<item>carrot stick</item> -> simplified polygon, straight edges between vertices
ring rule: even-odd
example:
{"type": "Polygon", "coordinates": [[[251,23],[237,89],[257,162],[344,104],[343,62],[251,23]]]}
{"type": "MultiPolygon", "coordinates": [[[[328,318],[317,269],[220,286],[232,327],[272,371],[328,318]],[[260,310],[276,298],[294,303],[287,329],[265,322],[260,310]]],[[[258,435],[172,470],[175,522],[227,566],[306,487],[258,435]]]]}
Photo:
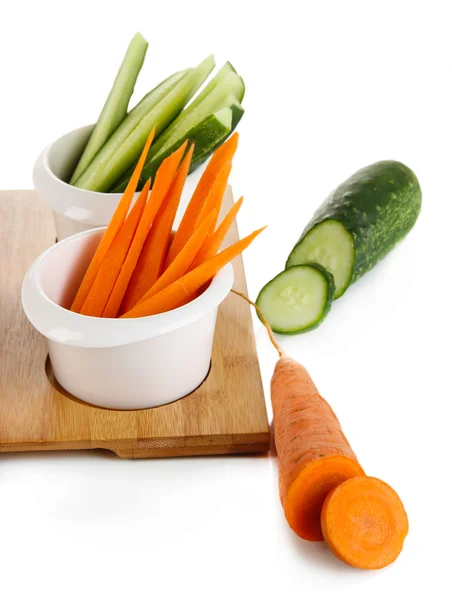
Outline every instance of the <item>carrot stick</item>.
{"type": "MultiPolygon", "coordinates": [[[[234,156],[238,146],[239,135],[237,130],[233,135],[229,137],[227,141],[220,146],[213,154],[210,160],[209,164],[213,170],[218,169],[218,166],[232,160],[234,156]]],[[[210,186],[207,186],[206,190],[207,192],[210,186]]]]}
{"type": "Polygon", "coordinates": [[[129,250],[109,299],[102,315],[104,317],[113,318],[117,316],[128,286],[133,274],[152,224],[155,217],[159,210],[171,184],[174,179],[177,168],[187,145],[186,141],[182,146],[171,155],[164,160],[157,171],[155,180],[149,201],[146,206],[129,250]]]}
{"type": "Polygon", "coordinates": [[[102,316],[103,311],[114,286],[120,270],[128,251],[145,206],[149,191],[150,181],[148,181],[141,192],[108,252],[99,269],[95,279],[79,314],[96,317],[102,316]]]}
{"type": "Polygon", "coordinates": [[[238,133],[236,132],[214,152],[206,168],[201,177],[185,212],[174,238],[168,253],[167,261],[167,265],[169,265],[194,232],[198,218],[203,205],[211,189],[222,166],[226,163],[231,161],[237,148],[238,142],[238,133]]]}
{"type": "Polygon", "coordinates": [[[402,550],[404,541],[409,529],[408,520],[404,507],[398,495],[388,484],[374,477],[358,476],[344,482],[329,493],[323,505],[321,516],[322,531],[326,542],[333,553],[346,564],[363,569],[380,569],[394,562],[402,550]]]}
{"type": "Polygon", "coordinates": [[[364,473],[342,431],[336,416],[327,402],[322,398],[306,370],[299,363],[288,357],[282,356],[276,365],[271,384],[271,394],[274,418],[274,429],[275,443],[279,460],[279,476],[280,496],[288,523],[299,536],[307,540],[318,541],[323,539],[320,521],[320,515],[323,503],[328,493],[335,487],[347,479],[364,473]]]}
{"type": "Polygon", "coordinates": [[[248,247],[255,238],[263,231],[265,227],[254,232],[245,238],[235,243],[208,261],[185,275],[169,286],[142,303],[136,306],[125,314],[120,318],[131,318],[148,316],[171,310],[184,304],[190,300],[200,289],[205,284],[215,276],[221,268],[222,268],[248,247]]]}
{"type": "MultiPolygon", "coordinates": [[[[205,216],[215,209],[220,212],[222,202],[228,180],[232,167],[232,162],[230,161],[222,166],[208,195],[202,207],[197,219],[196,226],[205,218],[205,216]]],[[[213,230],[215,227],[214,223],[213,230]]]]}
{"type": "Polygon", "coordinates": [[[164,262],[171,239],[172,227],[188,172],[194,148],[192,144],[177,172],[175,179],[168,192],[168,200],[164,202],[156,217],[152,227],[149,233],[125,294],[121,311],[126,312],[132,308],[157,280],[162,272],[164,262]]]}
{"type": "Polygon", "coordinates": [[[232,225],[243,202],[243,197],[241,197],[232,207],[215,232],[209,235],[196,257],[191,267],[193,269],[205,262],[217,254],[226,235],[232,225]]]}
{"type": "Polygon", "coordinates": [[[204,242],[213,223],[217,217],[217,213],[214,209],[204,220],[197,229],[184,247],[179,253],[169,267],[163,273],[155,283],[139,301],[137,304],[140,304],[167,287],[182,277],[188,271],[204,242]]]}
{"type": "Polygon", "coordinates": [[[75,312],[80,312],[98,272],[101,265],[126,218],[137,187],[146,158],[154,137],[155,131],[155,126],[149,135],[133,174],[121,199],[112,217],[86,272],[75,298],[71,306],[71,310],[75,312]]]}

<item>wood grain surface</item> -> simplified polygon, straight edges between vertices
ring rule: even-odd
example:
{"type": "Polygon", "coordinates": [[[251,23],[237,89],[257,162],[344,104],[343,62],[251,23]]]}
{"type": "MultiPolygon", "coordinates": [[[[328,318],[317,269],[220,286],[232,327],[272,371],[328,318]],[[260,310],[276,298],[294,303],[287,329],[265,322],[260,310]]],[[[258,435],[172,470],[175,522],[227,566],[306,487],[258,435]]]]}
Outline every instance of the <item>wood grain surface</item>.
{"type": "MultiPolygon", "coordinates": [[[[210,374],[204,383],[191,395],[163,407],[138,411],[114,411],[93,407],[70,396],[54,380],[47,356],[46,341],[27,321],[21,308],[20,295],[21,283],[27,269],[37,256],[55,241],[55,231],[51,212],[32,191],[1,191],[0,196],[0,452],[50,450],[93,449],[108,449],[125,458],[134,458],[263,452],[269,449],[269,428],[249,306],[231,293],[221,306],[219,312],[210,374]]],[[[234,261],[235,289],[246,293],[246,284],[241,256],[234,261]]],[[[237,226],[233,226],[227,241],[228,245],[238,238],[237,226]]],[[[232,205],[232,195],[229,189],[224,201],[223,211],[232,205]]]]}

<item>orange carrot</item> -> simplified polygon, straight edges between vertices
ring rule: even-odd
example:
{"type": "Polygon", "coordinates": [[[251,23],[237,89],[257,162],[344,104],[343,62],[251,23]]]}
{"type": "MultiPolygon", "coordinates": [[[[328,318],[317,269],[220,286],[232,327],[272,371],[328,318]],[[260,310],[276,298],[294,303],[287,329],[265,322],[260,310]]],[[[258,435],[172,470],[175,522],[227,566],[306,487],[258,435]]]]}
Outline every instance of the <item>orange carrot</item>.
{"type": "MultiPolygon", "coordinates": [[[[214,170],[218,168],[218,165],[224,164],[225,162],[232,161],[238,146],[239,135],[237,130],[233,135],[214,152],[210,160],[209,166],[214,170]]],[[[207,187],[208,192],[209,187],[207,187]]]]}
{"type": "Polygon", "coordinates": [[[114,241],[100,267],[85,301],[80,311],[80,314],[96,317],[102,316],[106,304],[114,286],[123,263],[128,251],[145,206],[149,192],[150,184],[150,180],[148,180],[114,241]]]}
{"type": "Polygon", "coordinates": [[[197,220],[203,205],[213,185],[222,166],[226,163],[231,161],[237,148],[238,142],[238,133],[236,132],[222,145],[214,152],[205,170],[200,179],[175,235],[168,254],[167,261],[168,266],[191,236],[196,226],[197,220]]]}
{"type": "Polygon", "coordinates": [[[155,126],[149,135],[133,174],[121,199],[112,217],[86,272],[75,298],[71,306],[71,310],[75,312],[79,312],[83,305],[99,270],[100,266],[125,220],[135,193],[148,152],[153,140],[155,132],[155,126]]]}
{"type": "Polygon", "coordinates": [[[171,238],[172,227],[188,172],[193,152],[195,146],[191,145],[168,192],[168,200],[165,200],[156,217],[149,233],[125,294],[121,311],[126,312],[132,308],[136,303],[150,288],[157,280],[161,274],[171,238]]]}
{"type": "Polygon", "coordinates": [[[179,253],[169,267],[163,273],[155,283],[139,301],[137,304],[140,304],[167,287],[182,277],[190,269],[194,259],[198,254],[200,249],[205,241],[212,224],[217,219],[217,213],[214,209],[204,220],[196,230],[185,246],[179,253]]]}
{"type": "Polygon", "coordinates": [[[241,197],[232,207],[215,232],[209,235],[196,257],[191,267],[192,270],[204,262],[205,262],[217,254],[225,237],[233,223],[239,210],[243,202],[243,197],[241,197]]]}
{"type": "Polygon", "coordinates": [[[227,264],[250,245],[253,240],[266,228],[265,227],[254,232],[245,238],[237,242],[208,261],[185,275],[161,291],[142,303],[137,305],[120,318],[126,318],[143,317],[168,311],[178,307],[189,301],[203,286],[217,274],[219,270],[227,264]]]}
{"type": "Polygon", "coordinates": [[[299,364],[286,356],[278,344],[264,315],[257,305],[238,291],[231,291],[254,306],[269,335],[270,340],[280,356],[274,371],[271,388],[275,444],[278,452],[280,493],[287,520],[296,533],[305,539],[314,541],[324,539],[333,553],[346,564],[363,569],[379,569],[391,564],[401,552],[408,529],[408,519],[401,500],[393,489],[381,480],[365,475],[343,433],[336,416],[329,405],[320,395],[306,370],[299,364]]]}
{"type": "Polygon", "coordinates": [[[322,398],[306,370],[299,363],[283,355],[276,365],[271,384],[271,394],[274,418],[274,433],[279,462],[279,476],[280,496],[287,520],[292,529],[301,537],[307,540],[318,541],[323,539],[320,521],[320,515],[323,503],[328,493],[335,487],[347,479],[364,473],[342,431],[336,416],[327,402],[322,398]]]}
{"type": "Polygon", "coordinates": [[[326,543],[334,554],[346,564],[363,569],[380,569],[394,562],[402,550],[404,541],[408,532],[408,519],[403,505],[398,495],[388,484],[374,477],[358,476],[346,481],[331,491],[324,502],[321,514],[321,526],[326,543]]]}
{"type": "MultiPolygon", "coordinates": [[[[205,217],[205,216],[215,209],[220,212],[222,202],[228,180],[232,167],[232,162],[230,161],[223,165],[218,174],[201,209],[196,222],[196,227],[205,217]]],[[[215,223],[213,229],[215,228],[215,223]]]]}
{"type": "Polygon", "coordinates": [[[102,315],[104,317],[112,318],[117,317],[122,302],[136,266],[152,224],[173,181],[181,158],[186,148],[187,141],[181,147],[163,161],[156,174],[155,180],[149,201],[146,206],[134,237],[128,253],[106,306],[102,315]]]}

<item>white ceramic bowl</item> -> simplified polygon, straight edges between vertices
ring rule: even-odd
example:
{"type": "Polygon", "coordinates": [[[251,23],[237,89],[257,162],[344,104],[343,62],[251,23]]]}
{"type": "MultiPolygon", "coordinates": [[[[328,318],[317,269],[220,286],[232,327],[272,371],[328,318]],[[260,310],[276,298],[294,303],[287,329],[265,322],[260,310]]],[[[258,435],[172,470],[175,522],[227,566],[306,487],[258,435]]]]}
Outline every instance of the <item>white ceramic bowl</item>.
{"type": "Polygon", "coordinates": [[[33,179],[35,188],[43,201],[49,205],[53,212],[58,240],[62,240],[77,233],[94,228],[106,226],[111,218],[122,194],[100,193],[80,189],[66,183],[71,175],[92,131],[93,125],[79,128],[64,135],[44,149],[36,161],[33,170],[33,179]]]}
{"type": "Polygon", "coordinates": [[[166,313],[137,319],[108,319],[88,317],[66,310],[72,300],[103,233],[103,228],[77,234],[56,244],[43,253],[28,270],[22,285],[22,303],[26,316],[34,327],[47,338],[50,359],[55,377],[63,388],[79,399],[101,407],[116,409],[143,409],[166,404],[187,395],[202,383],[209,371],[216,318],[218,306],[231,290],[234,276],[232,266],[228,265],[219,272],[205,292],[187,305],[166,313]]]}

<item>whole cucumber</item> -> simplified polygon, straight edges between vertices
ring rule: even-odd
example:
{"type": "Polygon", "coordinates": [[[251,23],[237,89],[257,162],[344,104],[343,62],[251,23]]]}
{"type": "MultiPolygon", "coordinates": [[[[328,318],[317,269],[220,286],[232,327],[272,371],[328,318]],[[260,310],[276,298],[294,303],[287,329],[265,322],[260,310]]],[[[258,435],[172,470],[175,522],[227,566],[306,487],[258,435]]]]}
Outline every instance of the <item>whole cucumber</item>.
{"type": "Polygon", "coordinates": [[[286,267],[308,263],[318,263],[333,275],[335,283],[335,298],[341,296],[349,286],[375,266],[413,227],[419,215],[421,207],[421,189],[416,175],[405,165],[399,162],[387,160],[375,163],[358,171],[333,191],[317,211],[288,257],[286,267]]]}

